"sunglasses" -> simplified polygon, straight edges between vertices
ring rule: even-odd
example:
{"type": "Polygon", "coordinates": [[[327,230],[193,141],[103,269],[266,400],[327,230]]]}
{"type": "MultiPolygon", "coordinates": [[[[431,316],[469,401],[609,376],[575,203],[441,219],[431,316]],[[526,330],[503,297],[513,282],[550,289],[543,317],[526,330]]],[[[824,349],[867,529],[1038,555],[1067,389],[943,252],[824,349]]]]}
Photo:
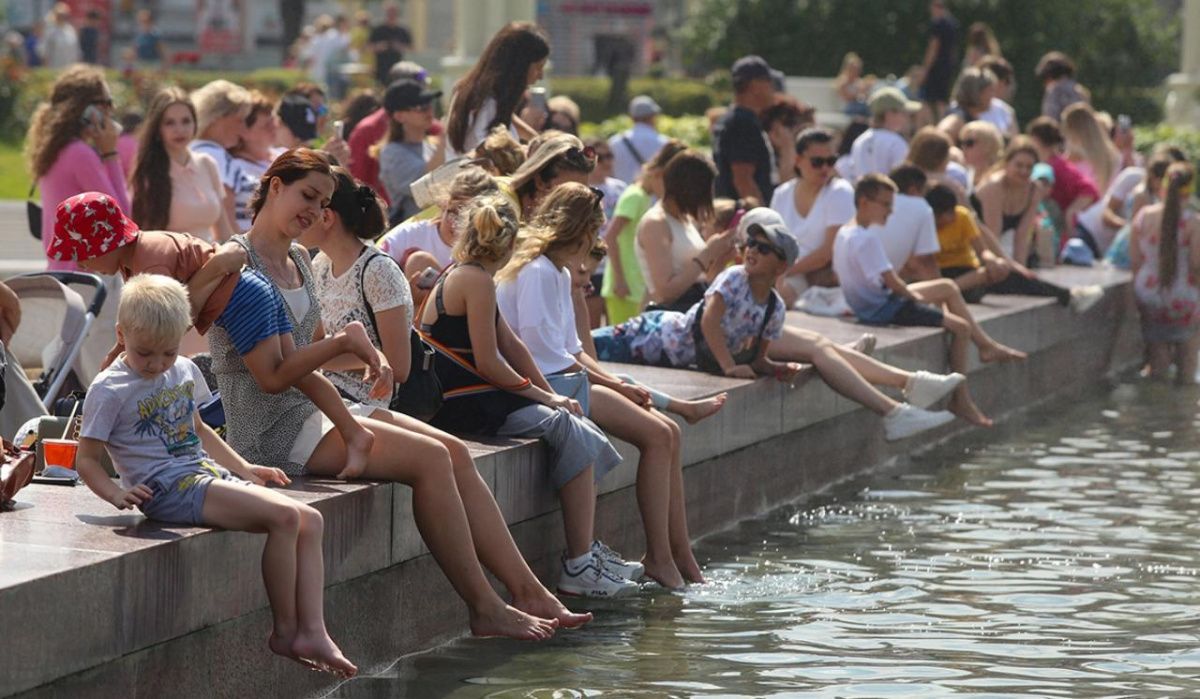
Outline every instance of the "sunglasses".
{"type": "Polygon", "coordinates": [[[971,138],[961,140],[961,146],[965,148],[969,148],[974,146],[976,144],[976,140],[971,138]]]}
{"type": "Polygon", "coordinates": [[[114,100],[110,97],[106,98],[103,98],[92,100],[91,104],[98,105],[110,108],[114,107],[114,100]]]}
{"type": "Polygon", "coordinates": [[[589,189],[592,193],[594,197],[594,206],[600,207],[603,201],[605,196],[605,191],[595,186],[589,185],[589,189]]]}
{"type": "Polygon", "coordinates": [[[812,167],[819,169],[823,167],[834,167],[839,159],[835,156],[830,156],[828,157],[810,157],[809,161],[812,167]]]}
{"type": "Polygon", "coordinates": [[[597,154],[594,148],[590,146],[587,146],[581,149],[576,147],[572,147],[563,153],[567,158],[576,159],[582,156],[584,158],[590,161],[595,161],[597,158],[597,154]]]}
{"type": "Polygon", "coordinates": [[[776,256],[781,260],[785,259],[783,254],[778,248],[763,240],[756,238],[752,238],[740,244],[743,251],[753,250],[762,255],[772,254],[776,256]]]}

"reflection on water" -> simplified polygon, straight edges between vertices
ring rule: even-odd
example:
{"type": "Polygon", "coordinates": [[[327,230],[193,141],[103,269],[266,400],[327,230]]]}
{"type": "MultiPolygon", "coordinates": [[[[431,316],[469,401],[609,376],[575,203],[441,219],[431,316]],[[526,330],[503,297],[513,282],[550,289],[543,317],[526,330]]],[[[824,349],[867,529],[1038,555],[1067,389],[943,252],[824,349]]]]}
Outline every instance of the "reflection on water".
{"type": "Polygon", "coordinates": [[[679,595],[646,592],[632,602],[598,604],[595,623],[540,645],[468,640],[401,661],[382,675],[354,680],[337,690],[338,697],[674,697],[1031,695],[1062,696],[1200,696],[1200,516],[1200,443],[1197,439],[1197,392],[1126,383],[1088,399],[1043,408],[986,434],[978,432],[928,453],[904,467],[865,476],[835,491],[707,538],[697,550],[712,582],[679,595]]]}

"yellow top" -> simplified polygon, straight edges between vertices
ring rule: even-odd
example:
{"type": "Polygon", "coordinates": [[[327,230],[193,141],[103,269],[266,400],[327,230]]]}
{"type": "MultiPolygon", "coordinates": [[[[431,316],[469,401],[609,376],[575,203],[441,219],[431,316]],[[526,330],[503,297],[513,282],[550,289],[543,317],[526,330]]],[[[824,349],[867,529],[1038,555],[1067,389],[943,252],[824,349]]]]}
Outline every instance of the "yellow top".
{"type": "Polygon", "coordinates": [[[981,266],[971,242],[980,235],[971,211],[962,205],[955,207],[955,217],[952,223],[937,226],[937,235],[941,251],[936,256],[936,262],[940,268],[963,267],[975,268],[981,266]]]}

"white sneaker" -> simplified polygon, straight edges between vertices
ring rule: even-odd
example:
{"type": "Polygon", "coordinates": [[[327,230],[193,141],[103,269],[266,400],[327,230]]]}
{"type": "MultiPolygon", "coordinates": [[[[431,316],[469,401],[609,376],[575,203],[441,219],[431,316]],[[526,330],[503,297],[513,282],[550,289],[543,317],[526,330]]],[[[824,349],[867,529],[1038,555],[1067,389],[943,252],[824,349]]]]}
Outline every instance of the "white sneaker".
{"type": "Polygon", "coordinates": [[[947,411],[931,411],[909,405],[903,402],[883,419],[886,439],[892,441],[904,439],[925,431],[944,425],[954,420],[955,416],[947,411]]]}
{"type": "Polygon", "coordinates": [[[958,387],[965,380],[965,376],[959,373],[941,374],[920,370],[915,372],[903,392],[906,401],[911,405],[918,408],[927,408],[935,404],[958,387]]]}
{"type": "Polygon", "coordinates": [[[644,575],[645,569],[643,563],[627,561],[618,553],[597,539],[592,543],[591,552],[602,564],[607,570],[623,578],[634,581],[638,580],[644,575]]]}
{"type": "Polygon", "coordinates": [[[615,598],[622,597],[635,593],[639,588],[638,584],[615,574],[606,569],[603,563],[593,554],[585,564],[573,573],[568,567],[564,556],[560,579],[557,586],[558,592],[563,594],[596,598],[615,598]]]}
{"type": "Polygon", "coordinates": [[[1092,307],[1104,297],[1104,289],[1099,285],[1085,285],[1087,286],[1073,287],[1070,291],[1070,309],[1075,313],[1080,314],[1084,313],[1092,307]]]}

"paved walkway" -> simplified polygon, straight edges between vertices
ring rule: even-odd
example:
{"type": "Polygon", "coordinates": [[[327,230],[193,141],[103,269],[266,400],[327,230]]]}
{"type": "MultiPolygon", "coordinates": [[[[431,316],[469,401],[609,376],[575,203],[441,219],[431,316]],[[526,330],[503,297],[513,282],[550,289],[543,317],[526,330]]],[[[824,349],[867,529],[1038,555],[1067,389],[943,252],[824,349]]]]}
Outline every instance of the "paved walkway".
{"type": "Polygon", "coordinates": [[[25,201],[0,200],[0,279],[22,273],[45,270],[45,260],[40,242],[29,235],[25,201]]]}

